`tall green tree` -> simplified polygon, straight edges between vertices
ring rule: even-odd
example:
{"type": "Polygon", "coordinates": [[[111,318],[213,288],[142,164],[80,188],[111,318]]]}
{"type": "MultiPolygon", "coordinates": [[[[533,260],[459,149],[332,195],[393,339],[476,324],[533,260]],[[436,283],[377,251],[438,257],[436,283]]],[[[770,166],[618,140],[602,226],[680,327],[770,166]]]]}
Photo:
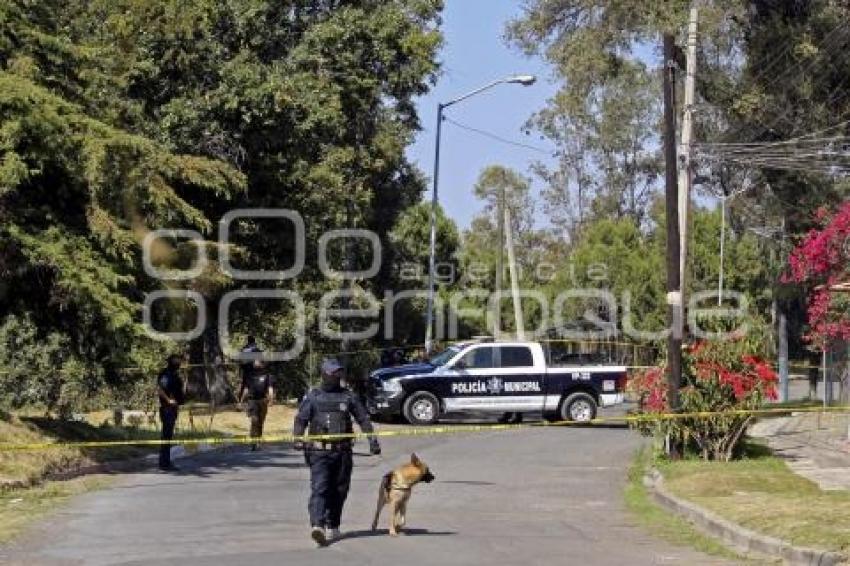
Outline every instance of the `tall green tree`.
{"type": "Polygon", "coordinates": [[[144,292],[161,288],[161,283],[148,277],[142,270],[140,239],[152,228],[188,227],[209,235],[214,224],[189,196],[227,200],[245,188],[245,177],[231,165],[208,157],[187,154],[163,145],[137,128],[130,117],[141,109],[123,96],[126,83],[115,46],[83,40],[69,34],[61,19],[67,7],[61,2],[46,1],[35,3],[13,0],[0,6],[0,250],[0,275],[4,282],[0,296],[2,312],[24,314],[50,341],[68,344],[64,356],[84,361],[92,373],[120,365],[151,365],[163,347],[147,337],[142,326],[140,304],[144,292]]]}
{"type": "MultiPolygon", "coordinates": [[[[624,186],[606,175],[609,170],[628,177],[629,167],[604,168],[596,157],[599,148],[618,148],[617,138],[636,141],[635,154],[657,163],[658,137],[653,125],[660,122],[659,110],[650,95],[660,98],[660,89],[652,85],[659,73],[652,50],[660,33],[671,32],[683,46],[690,2],[601,2],[593,0],[527,0],[523,15],[508,26],[508,39],[527,52],[541,54],[564,82],[554,101],[531,121],[561,147],[559,164],[551,170],[540,168],[549,184],[547,212],[565,235],[592,210],[611,211],[612,199],[595,196],[598,182],[607,190],[624,186]],[[613,136],[598,136],[597,124],[608,122],[622,126],[613,136]],[[619,108],[645,116],[644,129],[640,132],[619,108]],[[603,104],[614,97],[615,105],[603,104]],[[570,204],[577,213],[564,209],[570,204]]],[[[699,4],[697,98],[695,140],[701,143],[770,143],[807,135],[846,136],[848,64],[847,5],[826,0],[779,2],[767,0],[727,0],[699,4]]],[[[726,150],[721,146],[704,146],[697,156],[699,191],[715,195],[737,195],[730,202],[730,224],[741,233],[753,229],[760,235],[762,252],[777,259],[788,254],[789,243],[810,229],[814,210],[846,195],[847,183],[811,168],[818,159],[805,147],[786,160],[759,159],[758,153],[726,150]]],[[[783,265],[771,265],[770,301],[759,300],[760,315],[768,318],[772,311],[794,328],[800,327],[799,290],[780,284],[783,265]]],[[[759,273],[743,287],[763,282],[759,273]]],[[[652,192],[651,174],[645,177],[652,192]]],[[[683,69],[681,52],[676,64],[683,69]]],[[[615,195],[628,194],[616,188],[615,195]]]]}
{"type": "MultiPolygon", "coordinates": [[[[550,186],[544,191],[547,212],[561,232],[569,237],[586,219],[631,217],[640,225],[648,220],[653,194],[658,187],[661,159],[658,125],[660,121],[660,75],[652,54],[660,32],[680,33],[687,19],[689,1],[603,2],[595,0],[526,0],[522,16],[508,24],[507,39],[527,53],[541,56],[550,63],[562,86],[546,107],[532,117],[529,124],[558,146],[558,160],[554,167],[539,166],[538,170],[550,186]]],[[[700,33],[713,37],[722,36],[721,15],[727,12],[732,18],[741,11],[734,0],[716,2],[704,9],[706,22],[700,33]]]]}
{"type": "MultiPolygon", "coordinates": [[[[799,138],[814,140],[833,137],[846,137],[850,131],[846,122],[850,104],[846,96],[850,71],[850,36],[845,28],[850,9],[846,4],[820,0],[783,3],[754,0],[740,19],[732,36],[742,55],[736,65],[707,58],[705,62],[706,74],[700,90],[718,113],[697,121],[699,135],[704,139],[721,143],[769,144],[799,138]]],[[[710,152],[706,170],[716,193],[740,192],[730,206],[732,223],[759,232],[767,246],[766,253],[781,259],[772,265],[772,280],[769,286],[772,312],[776,317],[780,351],[790,342],[790,355],[806,356],[801,337],[805,330],[804,298],[800,287],[782,283],[781,276],[787,269],[786,258],[794,242],[815,227],[816,210],[847,198],[849,185],[846,181],[816,167],[830,148],[817,142],[802,149],[795,144],[779,144],[790,149],[782,159],[763,159],[763,153],[770,148],[753,145],[750,152],[724,151],[722,144],[710,152]],[[747,181],[729,187],[728,178],[747,181]],[[711,166],[711,159],[724,163],[721,167],[711,166]]]]}
{"type": "Polygon", "coordinates": [[[543,193],[545,210],[553,223],[569,237],[588,219],[630,217],[641,223],[647,219],[649,205],[656,187],[661,168],[660,152],[652,145],[657,142],[656,127],[658,112],[657,82],[642,61],[624,61],[617,75],[595,93],[576,93],[560,91],[547,108],[536,113],[530,124],[557,145],[557,163],[553,168],[541,164],[536,167],[538,174],[549,183],[543,193]]]}
{"type": "MultiPolygon", "coordinates": [[[[423,202],[409,208],[400,215],[389,236],[388,260],[393,269],[391,282],[386,289],[392,293],[389,297],[405,297],[405,293],[428,290],[428,276],[430,260],[430,226],[431,204],[423,202]]],[[[436,290],[444,305],[449,305],[450,294],[459,288],[462,275],[458,256],[461,243],[461,238],[456,224],[447,216],[442,208],[438,206],[436,220],[436,247],[435,260],[437,268],[435,280],[436,290]]],[[[402,299],[384,306],[387,311],[392,307],[391,328],[383,328],[385,335],[390,334],[395,345],[424,344],[427,297],[423,294],[402,299]]]]}
{"type": "MultiPolygon", "coordinates": [[[[14,0],[0,9],[0,62],[2,66],[0,192],[4,236],[0,252],[6,292],[1,299],[20,312],[35,311],[38,328],[68,327],[91,358],[118,364],[142,342],[139,308],[144,293],[164,286],[142,276],[139,243],[151,229],[192,228],[213,236],[217,220],[233,208],[287,208],[299,212],[306,222],[307,264],[299,278],[270,285],[300,292],[307,306],[310,339],[316,338],[316,304],[321,293],[346,283],[321,276],[316,260],[318,235],[334,227],[374,229],[385,242],[400,213],[419,200],[425,181],[404,154],[419,124],[413,102],[437,76],[440,0],[349,1],[168,1],[106,0],[32,3],[14,0]]],[[[296,248],[291,226],[249,219],[233,223],[231,252],[239,268],[280,269],[291,265],[296,248]]],[[[253,281],[233,282],[218,270],[218,247],[208,242],[210,271],[184,285],[204,295],[210,315],[204,336],[193,344],[193,359],[217,366],[200,381],[222,382],[215,315],[221,294],[233,288],[270,287],[253,281]]],[[[291,342],[296,331],[290,309],[270,302],[240,301],[232,314],[232,332],[259,334],[270,348],[291,342]]],[[[328,251],[333,267],[355,269],[369,261],[361,242],[328,251]]],[[[192,247],[163,240],[159,263],[185,266],[192,247]]],[[[167,330],[193,321],[191,309],[176,306],[154,315],[167,330]]],[[[379,277],[356,285],[379,292],[391,281],[393,267],[384,262],[379,277]]]]}
{"type": "MultiPolygon", "coordinates": [[[[519,285],[522,290],[534,291],[539,289],[545,280],[564,264],[566,245],[553,231],[536,226],[535,201],[531,193],[530,180],[512,169],[498,165],[491,165],[482,170],[473,189],[475,196],[484,203],[483,210],[473,218],[469,229],[464,232],[460,255],[463,289],[469,291],[484,291],[488,293],[496,291],[496,275],[500,250],[502,250],[502,292],[510,288],[508,257],[505,247],[507,229],[511,230],[515,249],[519,285]],[[499,201],[510,213],[511,227],[504,226],[504,216],[499,214],[499,201]],[[499,225],[503,228],[500,242],[499,225]]],[[[538,302],[526,299],[522,301],[526,328],[540,327],[542,309],[538,302]]],[[[512,306],[507,300],[501,303],[502,328],[509,331],[514,328],[512,306]]],[[[493,328],[487,328],[484,316],[478,316],[475,321],[469,321],[469,332],[476,334],[490,333],[493,328]]],[[[463,307],[480,306],[483,312],[486,301],[471,299],[463,303],[463,307]]]]}
{"type": "MultiPolygon", "coordinates": [[[[631,218],[603,219],[587,224],[571,251],[569,270],[560,271],[555,279],[544,288],[552,301],[566,289],[596,289],[612,293],[618,306],[618,329],[628,333],[634,330],[655,333],[666,328],[666,297],[664,279],[666,232],[661,202],[657,200],[651,211],[653,219],[650,230],[641,229],[631,218]]],[[[774,268],[771,264],[769,250],[762,240],[750,232],[730,227],[726,232],[724,269],[725,289],[743,293],[747,298],[751,313],[760,313],[763,319],[770,315],[770,285],[774,268]]],[[[720,210],[696,207],[693,212],[693,229],[689,235],[691,255],[688,275],[689,297],[698,291],[712,291],[711,300],[699,302],[700,308],[713,305],[719,274],[720,210]]],[[[581,318],[588,307],[593,311],[606,308],[602,300],[586,302],[577,300],[565,305],[566,318],[581,318]]]]}
{"type": "MultiPolygon", "coordinates": [[[[436,53],[442,38],[437,28],[441,3],[437,0],[355,1],[347,2],[254,0],[250,2],[172,1],[150,4],[127,1],[80,2],[86,24],[78,28],[82,34],[95,34],[103,41],[123,46],[128,68],[128,95],[142,103],[151,133],[165,144],[224,159],[245,173],[249,190],[236,203],[206,202],[210,215],[219,216],[232,207],[286,208],[298,211],[305,220],[307,265],[299,278],[272,285],[299,292],[307,305],[308,339],[317,349],[339,345],[322,345],[316,330],[316,305],[321,294],[346,284],[320,275],[316,261],[318,237],[328,229],[363,228],[375,230],[384,240],[399,213],[418,200],[425,183],[403,153],[418,125],[412,98],[424,93],[437,72],[436,53]]],[[[235,225],[231,236],[241,266],[272,270],[291,265],[295,251],[292,229],[267,222],[245,221],[235,225]]],[[[234,330],[258,334],[267,347],[282,349],[296,338],[290,309],[272,302],[243,302],[232,318],[234,330]]],[[[357,269],[368,260],[359,243],[331,249],[333,267],[357,269]]],[[[210,317],[206,336],[196,344],[194,358],[220,359],[215,317],[210,317]]],[[[378,278],[357,285],[378,293],[389,280],[391,269],[385,264],[378,278]]],[[[233,286],[205,289],[213,312],[221,294],[233,286]]]]}

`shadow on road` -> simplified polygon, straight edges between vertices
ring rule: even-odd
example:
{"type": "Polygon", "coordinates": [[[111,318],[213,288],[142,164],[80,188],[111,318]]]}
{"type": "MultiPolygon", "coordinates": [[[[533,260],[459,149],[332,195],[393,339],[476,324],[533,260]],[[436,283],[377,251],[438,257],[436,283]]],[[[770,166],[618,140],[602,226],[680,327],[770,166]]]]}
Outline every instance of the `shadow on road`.
{"type": "MultiPolygon", "coordinates": [[[[381,529],[377,530],[363,530],[346,532],[336,541],[333,544],[339,543],[351,539],[369,538],[378,537],[388,537],[389,533],[387,529],[381,529]]],[[[427,529],[421,529],[411,528],[402,531],[402,536],[453,536],[459,533],[452,531],[431,531],[427,529]]]]}
{"type": "Polygon", "coordinates": [[[291,452],[278,447],[273,448],[269,447],[263,450],[255,452],[244,449],[231,449],[224,451],[204,453],[180,461],[180,471],[173,474],[179,476],[194,476],[206,478],[235,469],[265,469],[270,468],[295,469],[304,467],[303,453],[297,452],[291,452]],[[222,453],[227,457],[221,458],[222,453]]]}

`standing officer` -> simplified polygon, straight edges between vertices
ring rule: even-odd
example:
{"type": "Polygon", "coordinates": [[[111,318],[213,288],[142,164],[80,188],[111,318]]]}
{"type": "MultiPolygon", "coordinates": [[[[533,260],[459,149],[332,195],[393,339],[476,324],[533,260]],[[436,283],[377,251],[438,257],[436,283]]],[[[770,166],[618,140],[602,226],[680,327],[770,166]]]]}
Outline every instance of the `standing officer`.
{"type": "MultiPolygon", "coordinates": [[[[349,491],[353,463],[352,454],[353,441],[349,439],[296,443],[296,449],[305,449],[305,458],[311,474],[311,494],[308,507],[312,530],[311,537],[320,546],[325,546],[331,540],[339,538],[342,510],[349,491]]],[[[311,435],[349,434],[353,432],[352,415],[364,433],[373,433],[373,427],[364,406],[354,394],[341,386],[343,367],[335,359],[326,359],[322,365],[322,383],[320,387],[309,392],[303,401],[295,418],[293,433],[297,437],[303,436],[306,430],[311,435]]],[[[373,436],[369,438],[371,455],[378,455],[381,451],[377,438],[373,436]]]]}
{"type": "Polygon", "coordinates": [[[259,450],[259,441],[262,436],[264,423],[268,412],[268,408],[274,397],[274,391],[271,377],[264,362],[258,359],[254,361],[252,370],[244,374],[239,394],[239,403],[244,403],[247,397],[247,414],[250,420],[250,436],[256,441],[252,444],[251,451],[259,450]]]}
{"type": "MultiPolygon", "coordinates": [[[[184,401],[185,394],[184,383],[179,374],[179,370],[183,357],[177,354],[171,354],[167,360],[167,366],[159,375],[157,379],[157,391],[160,404],[161,436],[161,441],[169,441],[173,439],[175,427],[179,412],[179,407],[184,401]]],[[[177,467],[172,464],[170,456],[172,444],[164,442],[160,445],[159,468],[164,471],[178,471],[177,467]]]]}

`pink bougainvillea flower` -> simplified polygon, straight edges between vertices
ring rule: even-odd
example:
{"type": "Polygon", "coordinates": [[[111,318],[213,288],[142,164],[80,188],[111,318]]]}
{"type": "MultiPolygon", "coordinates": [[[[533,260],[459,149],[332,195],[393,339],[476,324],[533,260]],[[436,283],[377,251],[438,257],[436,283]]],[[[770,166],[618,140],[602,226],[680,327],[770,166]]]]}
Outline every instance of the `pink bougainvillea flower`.
{"type": "Polygon", "coordinates": [[[846,309],[834,305],[834,293],[832,289],[836,284],[850,282],[850,263],[847,256],[850,249],[850,201],[844,203],[833,213],[824,208],[817,211],[816,218],[821,227],[810,231],[792,251],[789,257],[789,272],[783,276],[783,281],[809,284],[814,288],[809,297],[807,316],[811,330],[805,338],[822,346],[831,339],[845,339],[850,336],[850,315],[846,309]]]}

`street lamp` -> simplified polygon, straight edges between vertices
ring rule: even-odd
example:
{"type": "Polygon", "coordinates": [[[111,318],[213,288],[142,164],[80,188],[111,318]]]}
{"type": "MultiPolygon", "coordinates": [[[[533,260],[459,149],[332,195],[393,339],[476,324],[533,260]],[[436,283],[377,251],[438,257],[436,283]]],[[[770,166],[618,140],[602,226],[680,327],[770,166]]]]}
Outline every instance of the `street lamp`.
{"type": "Polygon", "coordinates": [[[438,103],[434,169],[433,174],[433,181],[432,204],[430,222],[429,285],[427,307],[427,316],[425,346],[426,354],[430,354],[432,350],[433,325],[434,317],[436,230],[436,214],[438,203],[438,188],[441,129],[443,118],[443,111],[449,107],[496,86],[500,84],[519,84],[523,86],[530,86],[536,82],[536,77],[532,75],[516,75],[494,81],[445,103],[438,103]]]}

